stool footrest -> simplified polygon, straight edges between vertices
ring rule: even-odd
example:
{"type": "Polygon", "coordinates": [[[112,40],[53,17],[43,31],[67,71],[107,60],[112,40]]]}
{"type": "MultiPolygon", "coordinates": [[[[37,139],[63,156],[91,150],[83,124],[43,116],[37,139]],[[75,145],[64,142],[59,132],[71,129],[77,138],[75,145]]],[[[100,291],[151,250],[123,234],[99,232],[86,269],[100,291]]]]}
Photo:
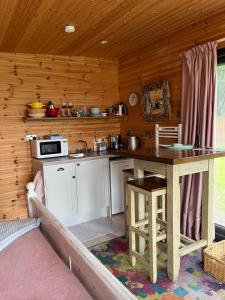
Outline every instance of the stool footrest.
{"type": "MultiPolygon", "coordinates": [[[[136,224],[132,226],[136,228],[147,225],[149,224],[149,221],[144,219],[145,220],[138,221],[134,223],[136,224]]],[[[157,218],[156,222],[165,229],[166,229],[166,222],[162,221],[161,219],[157,218]]]]}
{"type": "Polygon", "coordinates": [[[180,249],[179,252],[180,256],[183,256],[189,253],[205,246],[207,246],[207,240],[202,240],[195,242],[180,249]]]}
{"type": "Polygon", "coordinates": [[[131,251],[131,255],[136,256],[134,257],[138,260],[148,269],[150,268],[150,265],[144,257],[136,251],[131,251]]]}
{"type": "MultiPolygon", "coordinates": [[[[142,237],[146,240],[149,241],[149,237],[148,234],[149,230],[147,229],[139,229],[135,227],[134,228],[132,225],[131,230],[142,237]]],[[[156,237],[156,241],[158,242],[162,240],[166,239],[166,233],[164,232],[159,232],[158,230],[156,237]]]]}
{"type": "Polygon", "coordinates": [[[136,224],[133,226],[133,227],[137,228],[141,226],[143,226],[149,224],[149,221],[147,220],[142,220],[134,223],[136,224]]]}
{"type": "MultiPolygon", "coordinates": [[[[129,178],[135,179],[134,173],[134,169],[132,168],[130,169],[124,169],[123,171],[124,177],[125,175],[128,179],[129,178]]],[[[146,171],[144,171],[144,177],[156,176],[156,174],[152,172],[146,171]]]]}

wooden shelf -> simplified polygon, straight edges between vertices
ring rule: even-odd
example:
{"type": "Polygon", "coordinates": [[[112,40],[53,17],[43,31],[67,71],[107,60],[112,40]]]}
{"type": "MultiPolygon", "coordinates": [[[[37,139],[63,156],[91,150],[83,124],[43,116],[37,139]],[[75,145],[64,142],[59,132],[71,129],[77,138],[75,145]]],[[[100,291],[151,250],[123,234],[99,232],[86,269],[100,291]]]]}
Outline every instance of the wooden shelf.
{"type": "Polygon", "coordinates": [[[26,117],[25,116],[24,121],[60,121],[65,120],[69,121],[74,120],[78,121],[85,120],[118,120],[122,120],[127,119],[127,116],[108,116],[106,117],[36,117],[38,118],[30,117],[26,117]]]}

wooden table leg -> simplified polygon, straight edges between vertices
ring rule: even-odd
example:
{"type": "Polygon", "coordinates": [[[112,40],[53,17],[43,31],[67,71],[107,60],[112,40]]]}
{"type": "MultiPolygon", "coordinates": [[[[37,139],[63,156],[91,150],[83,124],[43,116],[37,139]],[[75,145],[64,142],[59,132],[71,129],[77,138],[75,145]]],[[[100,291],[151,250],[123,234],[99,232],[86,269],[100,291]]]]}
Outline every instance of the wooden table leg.
{"type": "MultiPolygon", "coordinates": [[[[145,196],[139,193],[138,196],[138,200],[137,198],[138,204],[138,220],[143,220],[145,216],[145,196]]],[[[134,174],[135,178],[143,178],[144,176],[144,170],[140,169],[139,165],[138,160],[134,160],[134,174]]],[[[139,236],[138,243],[137,242],[138,246],[139,253],[143,255],[145,250],[145,246],[146,244],[145,239],[139,236]]]]}
{"type": "Polygon", "coordinates": [[[179,247],[180,243],[180,196],[179,181],[179,177],[177,171],[177,165],[167,165],[167,264],[168,276],[170,280],[175,281],[177,278],[179,273],[180,265],[179,247]]]}
{"type": "Polygon", "coordinates": [[[202,237],[200,238],[207,240],[207,243],[209,246],[212,242],[214,238],[214,228],[213,207],[213,199],[214,193],[213,189],[214,183],[213,185],[214,177],[214,159],[209,159],[208,172],[203,172],[203,178],[202,205],[202,237]]]}

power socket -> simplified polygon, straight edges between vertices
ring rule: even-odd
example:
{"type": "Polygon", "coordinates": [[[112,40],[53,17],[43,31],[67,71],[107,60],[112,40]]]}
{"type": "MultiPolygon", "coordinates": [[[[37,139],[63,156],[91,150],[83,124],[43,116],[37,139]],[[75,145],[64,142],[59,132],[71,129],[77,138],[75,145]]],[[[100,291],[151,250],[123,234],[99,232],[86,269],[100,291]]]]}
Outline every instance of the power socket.
{"type": "Polygon", "coordinates": [[[37,136],[38,135],[33,134],[31,135],[26,135],[25,140],[28,141],[36,140],[37,136]]]}

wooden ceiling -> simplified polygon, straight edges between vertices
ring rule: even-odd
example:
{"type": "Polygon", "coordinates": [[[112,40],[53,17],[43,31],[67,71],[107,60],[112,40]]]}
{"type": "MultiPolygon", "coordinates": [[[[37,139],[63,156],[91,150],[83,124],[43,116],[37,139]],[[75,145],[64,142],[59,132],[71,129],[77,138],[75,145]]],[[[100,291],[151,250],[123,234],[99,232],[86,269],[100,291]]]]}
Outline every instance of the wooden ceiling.
{"type": "Polygon", "coordinates": [[[156,41],[203,20],[224,10],[225,10],[225,0],[219,0],[215,1],[211,0],[0,0],[0,52],[40,53],[66,55],[75,55],[105,57],[109,58],[120,57],[144,47],[156,41]],[[64,27],[67,23],[76,25],[76,32],[69,34],[64,33],[64,27]],[[100,40],[108,40],[108,43],[104,45],[100,44],[100,40]]]}

